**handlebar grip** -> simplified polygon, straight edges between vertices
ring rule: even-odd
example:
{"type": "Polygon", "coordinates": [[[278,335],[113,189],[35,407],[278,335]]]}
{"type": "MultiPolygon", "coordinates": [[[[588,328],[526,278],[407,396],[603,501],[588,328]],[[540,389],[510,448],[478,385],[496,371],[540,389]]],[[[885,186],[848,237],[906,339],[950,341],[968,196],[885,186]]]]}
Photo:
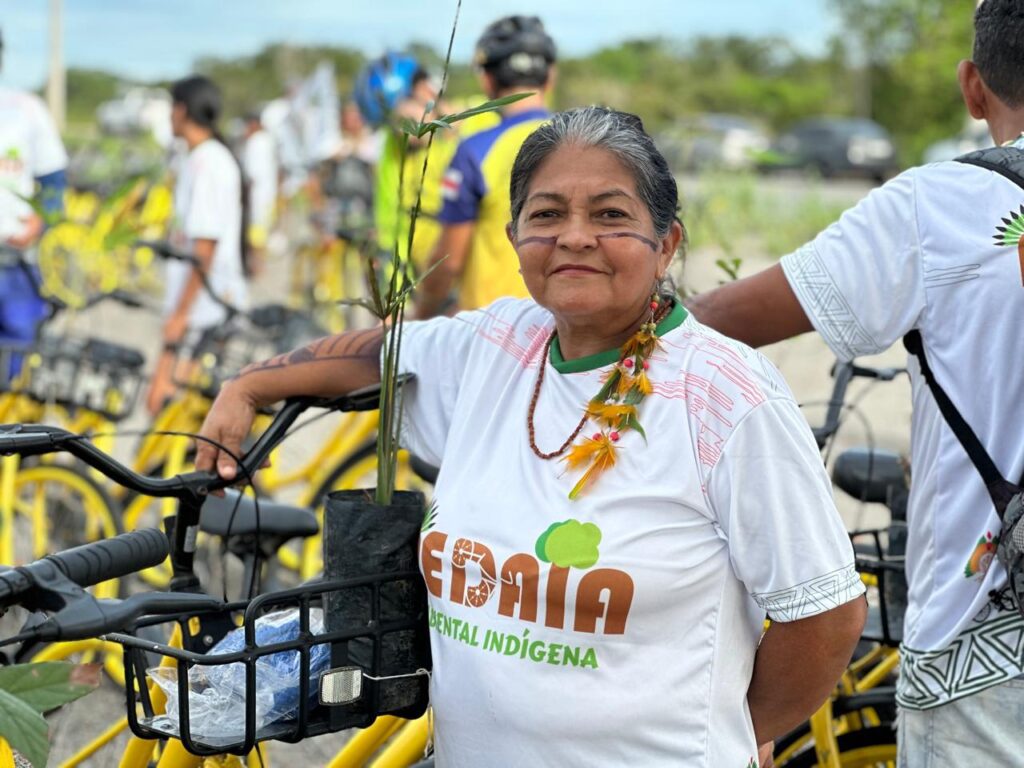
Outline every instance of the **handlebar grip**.
{"type": "Polygon", "coordinates": [[[89,543],[44,557],[43,560],[51,560],[71,581],[85,587],[140,571],[160,564],[169,554],[169,544],[166,534],[158,529],[153,528],[131,531],[111,538],[89,543]]]}
{"type": "Polygon", "coordinates": [[[22,596],[29,592],[41,582],[45,582],[55,575],[52,571],[57,570],[72,582],[85,587],[140,571],[160,564],[168,555],[169,543],[165,534],[157,529],[144,529],[121,534],[113,538],[92,542],[61,552],[52,554],[25,566],[0,572],[0,609],[16,604],[22,596]]]}

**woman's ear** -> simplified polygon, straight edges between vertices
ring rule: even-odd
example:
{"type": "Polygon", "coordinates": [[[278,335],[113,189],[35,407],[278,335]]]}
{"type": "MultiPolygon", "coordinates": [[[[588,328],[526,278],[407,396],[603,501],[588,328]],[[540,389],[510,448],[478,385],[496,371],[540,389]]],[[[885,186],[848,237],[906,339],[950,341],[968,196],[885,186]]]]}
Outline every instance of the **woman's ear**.
{"type": "Polygon", "coordinates": [[[674,220],[671,225],[669,232],[661,239],[661,250],[659,254],[659,268],[658,272],[659,276],[664,274],[679,248],[683,235],[683,229],[681,224],[678,220],[674,220]]]}
{"type": "Polygon", "coordinates": [[[506,224],[505,231],[507,237],[511,245],[515,248],[516,241],[511,222],[506,224]]]}

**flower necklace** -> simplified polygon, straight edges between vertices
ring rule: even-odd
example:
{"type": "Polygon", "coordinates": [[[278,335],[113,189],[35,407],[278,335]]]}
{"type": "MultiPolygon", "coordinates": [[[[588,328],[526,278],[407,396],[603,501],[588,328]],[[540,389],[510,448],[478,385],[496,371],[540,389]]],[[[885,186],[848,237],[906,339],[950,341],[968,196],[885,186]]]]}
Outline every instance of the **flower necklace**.
{"type": "Polygon", "coordinates": [[[650,317],[620,349],[618,363],[603,377],[601,389],[589,402],[579,423],[567,439],[557,450],[545,453],[538,448],[535,437],[534,414],[544,379],[547,358],[558,330],[552,331],[543,349],[539,371],[527,415],[527,426],[531,450],[541,459],[547,460],[567,454],[563,459],[569,470],[587,469],[569,493],[570,500],[576,500],[583,490],[616,462],[616,444],[625,430],[632,429],[647,439],[637,415],[638,406],[653,389],[647,375],[650,357],[658,347],[657,324],[671,309],[672,301],[660,299],[656,293],[650,300],[650,317]],[[594,420],[600,427],[599,431],[573,445],[589,419],[594,420]]]}

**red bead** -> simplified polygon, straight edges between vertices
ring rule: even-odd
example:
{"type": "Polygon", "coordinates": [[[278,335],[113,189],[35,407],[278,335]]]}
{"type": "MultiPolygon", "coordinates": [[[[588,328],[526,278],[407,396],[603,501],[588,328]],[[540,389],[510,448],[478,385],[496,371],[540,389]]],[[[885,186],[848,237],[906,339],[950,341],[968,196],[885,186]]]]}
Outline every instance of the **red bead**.
{"type": "Polygon", "coordinates": [[[627,358],[624,362],[625,367],[629,368],[633,368],[634,362],[632,358],[627,358]]]}
{"type": "Polygon", "coordinates": [[[655,310],[657,309],[659,305],[657,301],[652,301],[650,304],[650,308],[651,310],[655,310]]]}
{"type": "Polygon", "coordinates": [[[616,431],[612,431],[609,435],[610,439],[614,442],[619,440],[620,434],[616,431]]]}
{"type": "Polygon", "coordinates": [[[648,370],[650,366],[649,367],[649,362],[645,360],[644,362],[643,360],[643,368],[644,370],[648,370]]]}
{"type": "Polygon", "coordinates": [[[596,441],[601,439],[603,433],[597,432],[593,435],[592,439],[596,441]]]}

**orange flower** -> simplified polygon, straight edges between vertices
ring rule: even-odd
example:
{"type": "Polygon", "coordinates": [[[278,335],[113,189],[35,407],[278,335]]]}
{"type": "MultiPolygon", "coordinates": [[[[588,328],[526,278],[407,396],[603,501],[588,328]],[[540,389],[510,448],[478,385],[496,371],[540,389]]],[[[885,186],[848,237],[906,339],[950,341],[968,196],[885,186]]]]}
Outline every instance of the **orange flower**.
{"type": "Polygon", "coordinates": [[[644,397],[653,393],[653,387],[649,379],[645,370],[641,370],[634,380],[634,385],[644,397]]]}
{"type": "Polygon", "coordinates": [[[615,465],[616,459],[616,448],[608,435],[601,433],[596,438],[584,438],[583,442],[574,445],[564,459],[570,470],[576,470],[589,463],[587,470],[569,493],[569,500],[576,500],[587,484],[595,480],[605,471],[615,465]]]}
{"type": "Polygon", "coordinates": [[[610,428],[620,428],[624,420],[630,417],[636,417],[636,407],[633,405],[625,405],[613,403],[591,403],[587,410],[588,415],[592,418],[610,428]]]}
{"type": "Polygon", "coordinates": [[[654,350],[660,348],[660,343],[656,334],[643,331],[639,331],[627,340],[621,349],[621,358],[638,357],[642,359],[646,359],[650,357],[654,350]]]}

